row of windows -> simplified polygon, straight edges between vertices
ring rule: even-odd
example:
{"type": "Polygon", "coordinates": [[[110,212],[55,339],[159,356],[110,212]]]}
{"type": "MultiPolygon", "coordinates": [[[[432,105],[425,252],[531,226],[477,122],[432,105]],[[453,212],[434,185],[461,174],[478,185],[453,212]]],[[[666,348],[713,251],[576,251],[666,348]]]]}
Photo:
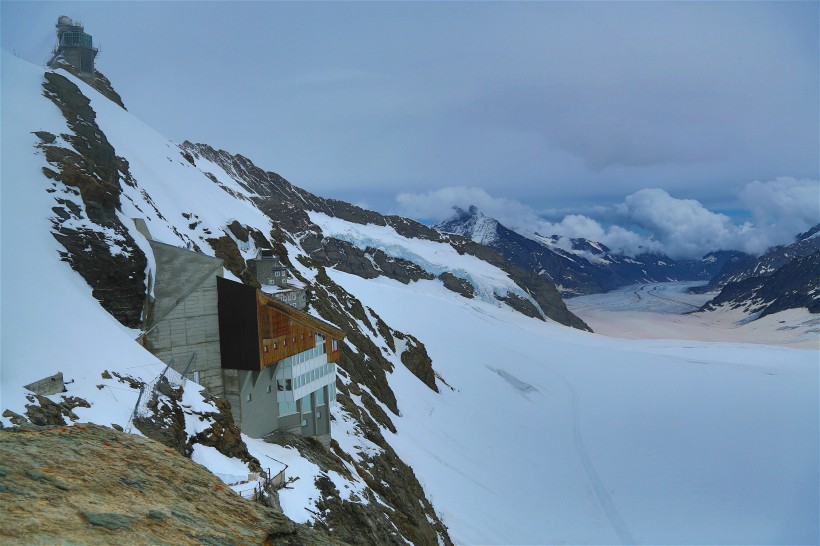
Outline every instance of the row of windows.
{"type": "Polygon", "coordinates": [[[275,297],[281,301],[292,301],[297,299],[297,294],[294,292],[286,292],[288,293],[278,294],[274,294],[275,297]]]}
{"type": "MultiPolygon", "coordinates": [[[[280,417],[298,413],[297,403],[295,402],[279,402],[279,413],[280,417]]],[[[309,414],[312,408],[310,404],[310,394],[301,399],[302,405],[302,414],[309,414]]],[[[328,399],[331,404],[335,404],[336,398],[336,388],[335,383],[331,383],[328,387],[328,399]]],[[[320,406],[326,404],[325,399],[324,388],[315,391],[316,399],[316,406],[320,406]]]]}
{"type": "Polygon", "coordinates": [[[79,47],[83,47],[92,48],[92,36],[83,32],[67,31],[62,33],[60,40],[60,46],[79,47]]]}
{"type": "Polygon", "coordinates": [[[335,373],[335,365],[331,363],[327,363],[313,370],[304,373],[292,379],[288,378],[277,378],[277,389],[280,391],[290,391],[301,387],[324,376],[335,373]]]}
{"type": "MultiPolygon", "coordinates": [[[[292,356],[285,358],[280,361],[279,369],[284,370],[293,365],[298,364],[319,356],[326,352],[325,340],[323,336],[316,334],[316,345],[315,347],[292,356]]],[[[276,344],[274,344],[274,348],[276,348],[276,344]]]]}
{"type": "MultiPolygon", "coordinates": [[[[273,346],[273,350],[278,350],[279,346],[279,342],[274,342],[272,346],[273,346]]],[[[282,347],[286,347],[288,344],[288,339],[283,339],[282,342],[282,347]]],[[[305,334],[300,334],[299,340],[302,341],[305,339],[305,334]]],[[[292,344],[296,342],[296,337],[292,336],[291,340],[292,344]]],[[[268,347],[266,344],[263,348],[264,352],[268,352],[268,347]]],[[[308,333],[309,338],[313,338],[314,334],[312,333],[308,333]]],[[[322,340],[322,345],[324,348],[324,343],[322,340]]],[[[321,336],[318,337],[323,340],[321,336]]],[[[292,356],[287,358],[293,358],[292,356]]],[[[298,354],[303,354],[302,352],[298,354]]]]}

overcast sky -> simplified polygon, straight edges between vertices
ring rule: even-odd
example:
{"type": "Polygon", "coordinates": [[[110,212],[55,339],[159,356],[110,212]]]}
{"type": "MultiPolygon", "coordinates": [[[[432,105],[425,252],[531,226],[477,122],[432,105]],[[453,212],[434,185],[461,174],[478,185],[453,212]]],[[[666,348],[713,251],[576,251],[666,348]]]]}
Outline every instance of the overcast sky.
{"type": "Polygon", "coordinates": [[[475,205],[521,231],[551,230],[568,235],[588,235],[628,251],[640,244],[684,256],[728,246],[757,252],[819,221],[820,118],[818,2],[347,2],[329,3],[229,2],[2,2],[2,47],[43,65],[55,40],[54,24],[59,14],[81,19],[101,50],[96,66],[109,77],[130,111],[176,142],[189,139],[238,153],[318,194],[433,221],[448,215],[451,205],[475,205]]]}

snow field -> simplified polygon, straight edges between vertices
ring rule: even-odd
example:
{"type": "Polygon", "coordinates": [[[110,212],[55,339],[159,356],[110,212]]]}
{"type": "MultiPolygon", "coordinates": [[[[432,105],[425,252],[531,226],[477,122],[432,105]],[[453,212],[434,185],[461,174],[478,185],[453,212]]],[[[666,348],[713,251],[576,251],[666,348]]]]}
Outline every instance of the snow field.
{"type": "Polygon", "coordinates": [[[676,341],[622,341],[548,325],[481,302],[463,300],[434,282],[422,281],[408,287],[387,279],[366,280],[333,270],[331,277],[377,312],[392,327],[411,332],[425,344],[436,369],[455,390],[435,395],[400,365],[389,378],[403,416],[394,419],[399,434],[384,433],[389,442],[416,473],[457,543],[505,544],[542,543],[806,543],[818,539],[818,369],[816,353],[773,347],[676,341]]]}

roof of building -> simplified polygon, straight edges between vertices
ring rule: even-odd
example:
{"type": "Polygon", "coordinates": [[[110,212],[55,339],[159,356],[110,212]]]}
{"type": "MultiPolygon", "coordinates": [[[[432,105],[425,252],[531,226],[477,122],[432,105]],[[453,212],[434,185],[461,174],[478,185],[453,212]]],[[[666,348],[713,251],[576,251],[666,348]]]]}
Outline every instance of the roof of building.
{"type": "Polygon", "coordinates": [[[295,321],[311,328],[313,328],[329,336],[340,340],[345,337],[345,333],[335,326],[325,321],[300,310],[276,299],[257,289],[257,300],[259,304],[272,308],[286,315],[295,321]]]}

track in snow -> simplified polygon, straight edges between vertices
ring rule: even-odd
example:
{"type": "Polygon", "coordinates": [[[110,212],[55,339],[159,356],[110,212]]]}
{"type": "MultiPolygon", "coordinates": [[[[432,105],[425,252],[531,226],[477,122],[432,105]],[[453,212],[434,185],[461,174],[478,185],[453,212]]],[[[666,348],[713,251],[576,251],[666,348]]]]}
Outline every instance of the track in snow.
{"type": "Polygon", "coordinates": [[[630,531],[624,522],[610,496],[604,483],[595,469],[583,440],[581,432],[579,410],[576,391],[570,382],[560,374],[552,369],[547,370],[557,377],[566,387],[569,393],[572,410],[572,424],[574,445],[580,461],[595,496],[611,527],[622,544],[632,544],[636,543],[630,531]]]}

